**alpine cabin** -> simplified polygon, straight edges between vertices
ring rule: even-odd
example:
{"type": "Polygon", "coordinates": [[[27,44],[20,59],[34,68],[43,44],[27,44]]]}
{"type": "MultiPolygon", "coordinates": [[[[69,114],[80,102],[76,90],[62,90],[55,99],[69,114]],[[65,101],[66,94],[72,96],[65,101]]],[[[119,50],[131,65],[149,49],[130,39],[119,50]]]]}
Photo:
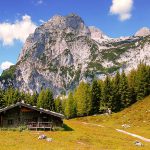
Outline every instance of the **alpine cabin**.
{"type": "Polygon", "coordinates": [[[0,127],[3,128],[13,128],[25,125],[29,128],[27,129],[46,129],[50,130],[55,126],[59,126],[60,128],[63,124],[63,121],[64,115],[48,110],[41,108],[37,108],[36,106],[32,106],[23,102],[19,102],[17,103],[12,105],[4,108],[2,109],[0,109],[0,127]]]}

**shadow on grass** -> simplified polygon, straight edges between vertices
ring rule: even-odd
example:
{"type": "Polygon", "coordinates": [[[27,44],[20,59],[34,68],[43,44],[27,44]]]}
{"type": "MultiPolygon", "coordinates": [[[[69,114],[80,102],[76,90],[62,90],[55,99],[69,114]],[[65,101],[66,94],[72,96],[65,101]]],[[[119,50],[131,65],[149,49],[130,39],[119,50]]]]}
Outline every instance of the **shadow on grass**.
{"type": "Polygon", "coordinates": [[[63,124],[64,131],[74,131],[74,129],[73,129],[67,125],[65,124],[63,124]]]}

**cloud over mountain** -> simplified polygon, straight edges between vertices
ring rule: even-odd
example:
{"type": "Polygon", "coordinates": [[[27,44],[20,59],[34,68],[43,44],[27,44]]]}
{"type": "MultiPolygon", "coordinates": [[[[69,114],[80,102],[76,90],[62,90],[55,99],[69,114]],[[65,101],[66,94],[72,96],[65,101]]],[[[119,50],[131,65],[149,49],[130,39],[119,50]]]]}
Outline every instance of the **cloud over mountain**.
{"type": "Polygon", "coordinates": [[[23,17],[22,15],[22,20],[18,20],[14,23],[10,23],[4,22],[0,23],[0,41],[2,41],[3,45],[12,45],[14,42],[14,40],[20,40],[21,42],[25,42],[26,38],[28,37],[31,32],[32,34],[37,26],[32,22],[32,21],[30,16],[26,15],[24,15],[23,17]]]}
{"type": "Polygon", "coordinates": [[[3,62],[2,63],[0,66],[0,69],[5,70],[9,68],[10,66],[15,65],[11,62],[7,61],[3,62]]]}

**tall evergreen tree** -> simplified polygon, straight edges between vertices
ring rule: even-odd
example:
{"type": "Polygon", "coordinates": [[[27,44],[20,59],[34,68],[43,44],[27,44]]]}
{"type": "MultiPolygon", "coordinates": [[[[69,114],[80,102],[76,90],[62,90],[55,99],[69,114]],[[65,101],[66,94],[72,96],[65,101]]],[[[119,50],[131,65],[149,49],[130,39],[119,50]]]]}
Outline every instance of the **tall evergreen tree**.
{"type": "Polygon", "coordinates": [[[48,90],[50,89],[43,90],[45,89],[42,89],[38,97],[37,104],[38,107],[41,107],[45,109],[50,109],[48,110],[54,111],[55,109],[55,107],[53,95],[52,91],[48,90]]]}
{"type": "Polygon", "coordinates": [[[82,81],[79,85],[75,92],[75,93],[74,97],[76,102],[77,108],[77,115],[80,116],[89,115],[91,112],[92,107],[91,96],[91,90],[89,84],[85,83],[82,81]]]}
{"type": "Polygon", "coordinates": [[[121,100],[122,108],[124,108],[130,105],[131,101],[130,103],[129,97],[129,93],[128,82],[125,72],[123,71],[121,75],[120,81],[120,85],[119,90],[120,94],[121,98],[120,96],[121,100]]]}
{"type": "Polygon", "coordinates": [[[121,96],[119,92],[120,82],[120,75],[119,71],[117,71],[113,81],[113,91],[111,92],[113,92],[112,107],[112,111],[115,111],[116,112],[121,110],[121,102],[120,98],[121,96]]]}
{"type": "Polygon", "coordinates": [[[111,108],[112,110],[112,104],[113,96],[112,89],[113,89],[111,80],[109,76],[107,76],[104,82],[102,93],[102,102],[100,106],[100,109],[104,109],[111,108]]]}
{"type": "Polygon", "coordinates": [[[55,105],[53,96],[53,92],[49,89],[46,89],[45,93],[46,95],[47,102],[49,106],[49,107],[46,108],[50,109],[48,110],[55,111],[55,105]]]}
{"type": "Polygon", "coordinates": [[[97,80],[94,80],[92,84],[91,93],[92,105],[92,109],[91,113],[94,114],[95,114],[99,113],[99,109],[101,96],[101,87],[97,80]]]}
{"type": "Polygon", "coordinates": [[[131,102],[131,104],[135,103],[136,101],[136,94],[137,96],[136,92],[135,88],[136,90],[136,76],[137,74],[135,70],[133,68],[133,71],[132,69],[128,75],[128,79],[129,91],[129,98],[131,102]]]}
{"type": "Polygon", "coordinates": [[[68,119],[71,118],[75,117],[76,115],[76,107],[72,92],[70,92],[68,96],[68,99],[66,101],[65,111],[65,115],[68,119]]]}
{"type": "Polygon", "coordinates": [[[149,87],[150,89],[149,82],[149,73],[148,68],[145,64],[141,63],[138,67],[137,74],[136,78],[137,77],[136,81],[137,83],[136,90],[137,96],[137,100],[143,99],[143,98],[149,94],[149,87]]]}
{"type": "Polygon", "coordinates": [[[9,88],[5,90],[3,98],[6,105],[7,106],[8,106],[15,103],[16,100],[14,98],[14,89],[13,88],[9,88]]]}
{"type": "MultiPolygon", "coordinates": [[[[46,106],[45,105],[45,91],[46,90],[42,89],[39,94],[37,102],[37,107],[42,108],[48,107],[46,106]]],[[[46,105],[48,105],[47,102],[46,105]]]]}
{"type": "Polygon", "coordinates": [[[35,91],[31,97],[30,102],[30,103],[32,106],[36,106],[37,105],[38,93],[36,92],[35,91]]]}
{"type": "Polygon", "coordinates": [[[55,105],[55,111],[59,113],[63,113],[62,106],[62,102],[60,98],[61,97],[57,97],[54,101],[55,105]]]}
{"type": "Polygon", "coordinates": [[[4,94],[4,93],[0,88],[0,108],[1,108],[5,107],[5,103],[3,98],[4,94]]]}

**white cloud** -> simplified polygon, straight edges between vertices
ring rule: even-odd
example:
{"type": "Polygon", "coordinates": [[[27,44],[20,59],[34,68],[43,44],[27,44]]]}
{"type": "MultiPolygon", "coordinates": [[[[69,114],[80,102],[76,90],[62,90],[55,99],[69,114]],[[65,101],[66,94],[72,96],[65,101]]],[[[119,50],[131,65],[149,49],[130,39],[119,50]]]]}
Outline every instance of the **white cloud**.
{"type": "Polygon", "coordinates": [[[119,15],[119,19],[122,21],[124,21],[131,18],[132,14],[131,13],[133,6],[133,0],[112,0],[112,4],[110,8],[110,13],[113,15],[119,15]]]}
{"type": "Polygon", "coordinates": [[[0,66],[0,69],[5,70],[9,68],[10,66],[15,65],[11,62],[7,61],[3,62],[2,62],[0,66]]]}
{"type": "Polygon", "coordinates": [[[22,15],[22,20],[18,21],[18,20],[14,23],[8,23],[6,22],[0,23],[0,39],[3,43],[3,45],[12,45],[14,42],[14,40],[20,40],[21,42],[25,42],[25,41],[29,34],[34,32],[35,28],[37,27],[32,21],[30,16],[26,15],[24,15],[23,17],[22,15]]]}

